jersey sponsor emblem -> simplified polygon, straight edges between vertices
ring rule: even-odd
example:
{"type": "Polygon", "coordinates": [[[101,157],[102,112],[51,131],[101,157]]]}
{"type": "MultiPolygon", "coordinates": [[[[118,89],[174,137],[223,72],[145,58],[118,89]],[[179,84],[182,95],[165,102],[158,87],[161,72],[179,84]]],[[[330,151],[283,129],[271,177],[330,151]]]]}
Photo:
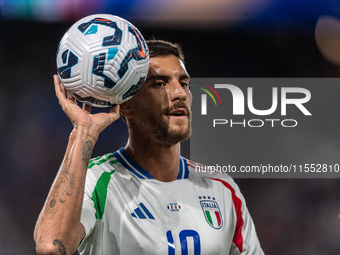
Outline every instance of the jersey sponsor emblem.
{"type": "Polygon", "coordinates": [[[182,208],[181,207],[178,203],[169,203],[169,206],[168,204],[167,209],[169,209],[171,211],[178,211],[182,208]]]}
{"type": "Polygon", "coordinates": [[[150,219],[154,220],[155,219],[154,217],[146,207],[143,203],[140,203],[138,207],[135,209],[133,213],[131,213],[131,216],[135,218],[144,219],[150,219]]]}
{"type": "Polygon", "coordinates": [[[201,207],[203,211],[203,213],[208,224],[215,229],[219,229],[222,227],[223,223],[222,216],[217,202],[216,202],[214,197],[209,197],[203,196],[204,197],[199,196],[201,207]]]}

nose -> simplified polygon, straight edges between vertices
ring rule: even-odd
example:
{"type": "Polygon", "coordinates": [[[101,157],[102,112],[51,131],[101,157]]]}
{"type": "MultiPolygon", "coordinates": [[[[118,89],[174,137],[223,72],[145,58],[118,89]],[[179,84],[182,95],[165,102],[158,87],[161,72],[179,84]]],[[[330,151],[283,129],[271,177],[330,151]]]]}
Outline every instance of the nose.
{"type": "Polygon", "coordinates": [[[187,96],[185,89],[182,86],[180,82],[176,80],[171,83],[169,95],[170,96],[170,100],[173,101],[179,100],[180,101],[185,101],[187,96]]]}

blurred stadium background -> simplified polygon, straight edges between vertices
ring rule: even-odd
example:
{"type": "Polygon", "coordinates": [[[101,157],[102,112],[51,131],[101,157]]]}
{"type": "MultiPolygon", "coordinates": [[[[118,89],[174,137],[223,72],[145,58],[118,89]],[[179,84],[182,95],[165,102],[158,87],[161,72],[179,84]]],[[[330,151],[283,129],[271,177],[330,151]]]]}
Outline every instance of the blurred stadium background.
{"type": "MultiPolygon", "coordinates": [[[[146,39],[153,37],[181,43],[184,49],[187,68],[192,77],[340,77],[340,3],[336,0],[146,0],[122,0],[0,0],[0,132],[1,136],[0,149],[0,254],[35,254],[33,235],[34,225],[62,159],[72,126],[60,108],[53,90],[52,75],[56,72],[55,55],[59,41],[68,27],[79,18],[96,13],[110,13],[127,19],[137,26],[146,39]]],[[[340,179],[237,179],[255,223],[262,246],[267,255],[290,255],[339,254],[340,179]]],[[[105,130],[95,148],[94,155],[100,155],[117,149],[125,145],[127,136],[125,124],[120,121],[105,130]]],[[[190,149],[187,142],[183,150],[184,156],[190,157],[190,149]]],[[[301,154],[308,153],[308,147],[301,154]]]]}

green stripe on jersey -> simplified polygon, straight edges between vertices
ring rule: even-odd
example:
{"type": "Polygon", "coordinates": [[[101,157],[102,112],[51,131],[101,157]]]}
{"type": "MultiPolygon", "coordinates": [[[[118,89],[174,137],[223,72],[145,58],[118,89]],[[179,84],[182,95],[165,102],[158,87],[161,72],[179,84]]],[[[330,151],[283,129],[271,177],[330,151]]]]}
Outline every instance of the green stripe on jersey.
{"type": "Polygon", "coordinates": [[[116,158],[115,157],[112,153],[108,153],[108,154],[103,155],[105,156],[100,156],[96,158],[92,159],[91,159],[89,164],[88,169],[92,168],[95,165],[100,165],[105,162],[107,162],[112,165],[112,164],[120,162],[116,159],[111,161],[108,161],[112,158],[116,158]]]}
{"type": "Polygon", "coordinates": [[[213,222],[209,211],[205,211],[206,216],[208,221],[212,226],[213,224],[213,222]]]}
{"type": "Polygon", "coordinates": [[[96,219],[102,219],[104,213],[106,200],[107,194],[107,189],[111,176],[116,170],[114,170],[110,172],[105,172],[102,174],[98,180],[94,190],[92,194],[92,199],[94,203],[94,206],[96,210],[96,219]]]}

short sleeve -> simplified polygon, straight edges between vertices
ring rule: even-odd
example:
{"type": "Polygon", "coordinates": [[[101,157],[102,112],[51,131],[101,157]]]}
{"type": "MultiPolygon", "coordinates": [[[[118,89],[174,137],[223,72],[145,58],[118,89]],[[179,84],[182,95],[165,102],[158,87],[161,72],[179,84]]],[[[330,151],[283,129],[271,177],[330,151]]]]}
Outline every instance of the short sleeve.
{"type": "Polygon", "coordinates": [[[92,199],[92,195],[96,185],[96,181],[97,179],[94,172],[89,170],[86,177],[85,188],[83,203],[80,222],[84,226],[86,233],[85,237],[82,241],[79,247],[83,246],[82,245],[88,237],[92,232],[95,226],[96,222],[96,218],[95,216],[96,210],[94,206],[94,202],[92,199]]]}

